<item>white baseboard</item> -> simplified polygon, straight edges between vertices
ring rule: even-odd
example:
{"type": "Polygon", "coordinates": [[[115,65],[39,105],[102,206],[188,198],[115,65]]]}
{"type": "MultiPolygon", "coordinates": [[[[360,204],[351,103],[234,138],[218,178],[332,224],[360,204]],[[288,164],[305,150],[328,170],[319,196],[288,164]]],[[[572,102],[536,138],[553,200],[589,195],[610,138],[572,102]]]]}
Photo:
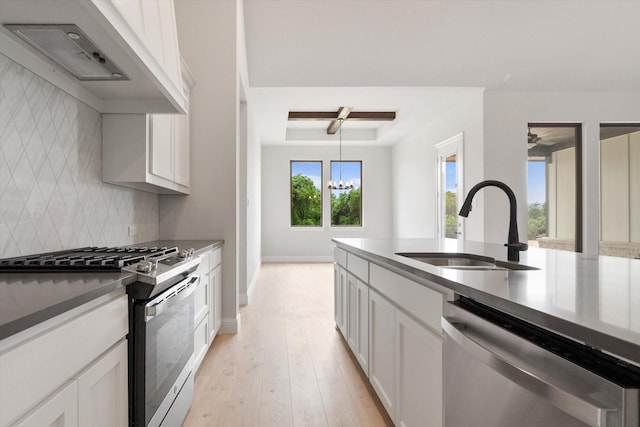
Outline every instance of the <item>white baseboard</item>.
{"type": "Polygon", "coordinates": [[[233,334],[237,333],[239,328],[240,322],[240,316],[239,312],[235,318],[223,318],[219,333],[233,333],[233,334]]]}
{"type": "Polygon", "coordinates": [[[262,263],[318,263],[333,262],[333,256],[268,256],[262,258],[262,263]]]}

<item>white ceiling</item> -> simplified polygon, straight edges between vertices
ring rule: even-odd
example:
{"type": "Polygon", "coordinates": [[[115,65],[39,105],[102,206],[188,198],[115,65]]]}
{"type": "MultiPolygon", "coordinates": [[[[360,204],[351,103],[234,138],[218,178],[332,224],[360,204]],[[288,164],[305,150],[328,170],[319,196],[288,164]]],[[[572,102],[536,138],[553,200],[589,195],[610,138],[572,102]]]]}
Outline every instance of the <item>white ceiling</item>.
{"type": "Polygon", "coordinates": [[[640,1],[590,0],[474,0],[244,0],[246,38],[251,98],[263,144],[308,143],[338,138],[322,134],[329,122],[286,122],[289,110],[335,111],[341,106],[351,106],[356,111],[397,111],[397,120],[391,123],[344,124],[343,140],[358,139],[377,144],[391,144],[450,105],[480,88],[503,91],[640,91],[640,1]]]}

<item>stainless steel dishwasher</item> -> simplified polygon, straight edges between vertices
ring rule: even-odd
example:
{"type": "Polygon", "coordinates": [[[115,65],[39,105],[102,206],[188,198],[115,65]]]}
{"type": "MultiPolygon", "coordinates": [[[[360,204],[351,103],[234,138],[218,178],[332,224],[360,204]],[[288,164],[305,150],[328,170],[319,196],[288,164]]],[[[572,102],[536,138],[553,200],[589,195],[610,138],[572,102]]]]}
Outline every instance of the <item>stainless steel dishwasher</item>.
{"type": "Polygon", "coordinates": [[[635,427],[640,426],[640,368],[464,297],[459,297],[456,301],[449,303],[446,316],[442,318],[442,325],[446,333],[444,365],[445,405],[445,427],[572,427],[576,426],[635,427]]]}

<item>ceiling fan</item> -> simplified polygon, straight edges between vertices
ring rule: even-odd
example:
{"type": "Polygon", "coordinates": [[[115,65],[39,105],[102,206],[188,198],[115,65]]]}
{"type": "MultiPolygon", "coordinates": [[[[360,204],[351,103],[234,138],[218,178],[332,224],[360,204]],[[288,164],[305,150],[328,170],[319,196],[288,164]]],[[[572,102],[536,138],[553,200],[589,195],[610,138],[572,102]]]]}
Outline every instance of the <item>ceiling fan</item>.
{"type": "Polygon", "coordinates": [[[556,142],[552,141],[548,141],[544,140],[536,134],[531,132],[531,128],[528,128],[527,141],[527,148],[530,149],[537,146],[537,145],[541,145],[550,146],[556,144],[556,142]]]}
{"type": "Polygon", "coordinates": [[[341,126],[343,121],[393,121],[396,116],[396,112],[360,112],[352,111],[352,107],[341,106],[336,112],[322,112],[300,111],[290,111],[288,117],[289,121],[301,120],[322,121],[331,121],[327,129],[327,134],[334,135],[341,126]]]}

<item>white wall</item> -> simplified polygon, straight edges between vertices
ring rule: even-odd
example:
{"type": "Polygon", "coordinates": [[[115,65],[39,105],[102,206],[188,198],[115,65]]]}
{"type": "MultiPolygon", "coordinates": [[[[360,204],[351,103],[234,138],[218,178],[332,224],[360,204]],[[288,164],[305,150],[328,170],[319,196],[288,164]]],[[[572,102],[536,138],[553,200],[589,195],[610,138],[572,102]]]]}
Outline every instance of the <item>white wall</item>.
{"type": "Polygon", "coordinates": [[[342,145],[342,160],[362,160],[362,213],[363,227],[330,227],[330,203],[327,188],[323,189],[323,219],[324,227],[311,229],[290,227],[290,160],[323,160],[323,184],[328,181],[330,160],[338,160],[338,147],[315,146],[311,147],[262,146],[262,253],[264,261],[330,261],[333,257],[331,238],[340,237],[375,238],[390,238],[392,221],[391,192],[391,147],[369,147],[363,148],[342,145]]]}
{"type": "MultiPolygon", "coordinates": [[[[439,117],[425,118],[426,125],[393,146],[392,155],[393,185],[392,189],[393,221],[393,234],[395,238],[436,238],[437,170],[437,152],[435,145],[455,135],[463,133],[464,169],[464,194],[473,185],[483,178],[483,148],[482,91],[478,90],[452,106],[445,108],[439,117]]],[[[483,213],[474,211],[465,222],[465,239],[470,240],[482,240],[483,232],[483,213]]]]}
{"type": "MultiPolygon", "coordinates": [[[[599,128],[601,123],[637,122],[640,117],[640,93],[527,93],[485,92],[484,101],[484,179],[496,179],[506,182],[514,191],[518,201],[518,218],[521,240],[526,239],[527,210],[526,163],[527,158],[526,137],[528,123],[566,122],[583,124],[583,252],[594,255],[598,253],[599,231],[599,128]]],[[[508,200],[501,191],[484,191],[484,201],[477,209],[484,209],[484,239],[489,242],[505,243],[508,227],[508,200]]]]}
{"type": "Polygon", "coordinates": [[[233,332],[237,326],[238,306],[237,234],[238,220],[237,216],[239,100],[239,73],[237,65],[237,3],[230,1],[213,1],[181,0],[176,2],[176,13],[180,50],[194,77],[196,84],[191,92],[190,105],[191,169],[191,194],[187,196],[160,196],[160,234],[162,239],[224,239],[222,267],[223,332],[233,332]]]}

